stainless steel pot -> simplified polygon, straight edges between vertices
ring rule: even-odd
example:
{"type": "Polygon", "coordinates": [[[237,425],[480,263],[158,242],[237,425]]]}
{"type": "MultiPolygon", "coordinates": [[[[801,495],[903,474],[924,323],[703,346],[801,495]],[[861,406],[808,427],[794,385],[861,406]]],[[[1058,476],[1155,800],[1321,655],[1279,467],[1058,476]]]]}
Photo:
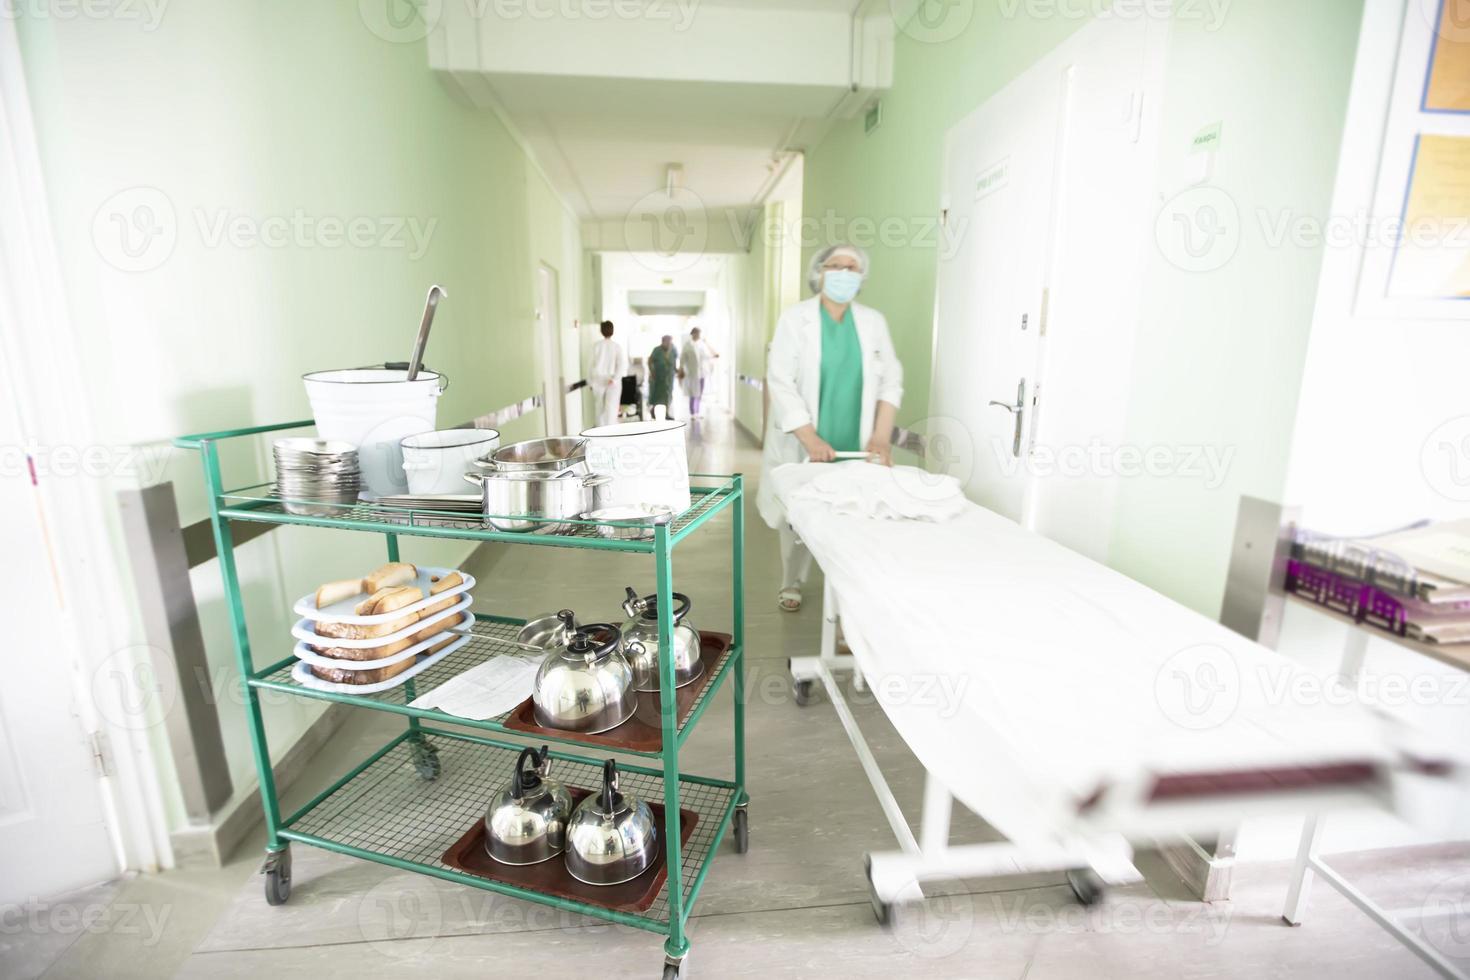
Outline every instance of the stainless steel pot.
{"type": "Polygon", "coordinates": [[[555,534],[565,533],[577,526],[565,522],[595,508],[606,479],[568,471],[560,473],[526,471],[506,473],[493,471],[465,475],[465,481],[481,487],[483,512],[490,527],[503,532],[555,534]]]}
{"type": "Polygon", "coordinates": [[[583,474],[589,472],[586,467],[586,440],[578,437],[563,436],[524,441],[502,447],[480,462],[485,468],[504,473],[517,472],[545,472],[556,473],[572,468],[580,469],[583,474]]]}
{"type": "Polygon", "coordinates": [[[649,805],[632,795],[619,792],[616,762],[610,758],[604,765],[603,785],[600,792],[584,799],[574,811],[567,828],[566,866],[569,873],[580,881],[594,885],[612,885],[632,880],[649,869],[658,853],[658,828],[649,805]]]}
{"type": "MultiPolygon", "coordinates": [[[[633,671],[635,691],[656,692],[660,690],[660,651],[657,595],[651,595],[640,598],[632,587],[627,587],[623,610],[631,617],[622,628],[624,653],[633,671]]],[[[686,594],[675,592],[672,596],[674,603],[673,615],[672,652],[675,687],[682,688],[699,678],[703,672],[700,633],[687,619],[693,602],[686,594]]]]}
{"type": "Polygon", "coordinates": [[[567,826],[573,807],[571,795],[562,784],[549,778],[549,747],[544,745],[538,750],[528,747],[520,753],[511,781],[492,798],[485,815],[486,850],[493,859],[510,865],[527,865],[541,863],[565,851],[567,826]]]}
{"type": "Polygon", "coordinates": [[[534,716],[537,724],[547,728],[589,733],[608,732],[634,715],[638,703],[632,688],[632,669],[620,651],[621,635],[619,628],[610,624],[589,624],[576,626],[571,610],[562,610],[558,615],[568,628],[569,638],[566,645],[552,648],[538,671],[533,692],[534,716]]]}

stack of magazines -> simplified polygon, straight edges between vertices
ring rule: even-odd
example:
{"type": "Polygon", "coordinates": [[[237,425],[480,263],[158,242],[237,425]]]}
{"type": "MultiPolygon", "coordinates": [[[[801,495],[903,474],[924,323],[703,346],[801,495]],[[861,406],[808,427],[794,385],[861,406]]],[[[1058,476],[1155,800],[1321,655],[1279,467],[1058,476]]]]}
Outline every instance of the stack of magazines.
{"type": "Polygon", "coordinates": [[[1370,538],[1327,538],[1303,531],[1292,548],[1287,587],[1294,593],[1401,636],[1432,644],[1470,643],[1470,520],[1421,524],[1370,538]]]}

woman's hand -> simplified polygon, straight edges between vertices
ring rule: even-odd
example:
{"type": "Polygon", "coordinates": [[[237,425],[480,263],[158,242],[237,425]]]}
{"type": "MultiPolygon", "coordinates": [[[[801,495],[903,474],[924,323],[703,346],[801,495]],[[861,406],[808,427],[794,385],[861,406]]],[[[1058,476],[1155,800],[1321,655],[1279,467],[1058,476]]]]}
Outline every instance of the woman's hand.
{"type": "Polygon", "coordinates": [[[809,461],[820,463],[831,462],[835,460],[835,450],[826,442],[813,432],[808,435],[800,435],[800,440],[809,457],[809,461]]]}
{"type": "Polygon", "coordinates": [[[881,437],[875,432],[866,445],[863,450],[868,453],[871,460],[885,466],[892,466],[891,454],[892,450],[889,439],[881,437]]]}

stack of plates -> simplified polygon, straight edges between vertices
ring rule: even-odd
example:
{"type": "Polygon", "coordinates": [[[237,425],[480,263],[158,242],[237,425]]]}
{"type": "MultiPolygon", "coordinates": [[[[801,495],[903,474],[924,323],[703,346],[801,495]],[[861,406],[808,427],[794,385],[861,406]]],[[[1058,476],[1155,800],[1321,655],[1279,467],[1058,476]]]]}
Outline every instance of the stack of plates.
{"type": "Polygon", "coordinates": [[[405,509],[442,511],[478,514],[482,512],[483,505],[481,494],[458,494],[426,495],[400,494],[381,496],[377,502],[380,506],[405,509]]]}
{"type": "Polygon", "coordinates": [[[285,509],[291,513],[312,516],[332,515],[340,505],[356,503],[362,486],[357,447],[351,443],[300,437],[277,440],[273,445],[277,493],[285,502],[285,509]],[[302,502],[318,502],[327,506],[316,506],[302,502]]]}

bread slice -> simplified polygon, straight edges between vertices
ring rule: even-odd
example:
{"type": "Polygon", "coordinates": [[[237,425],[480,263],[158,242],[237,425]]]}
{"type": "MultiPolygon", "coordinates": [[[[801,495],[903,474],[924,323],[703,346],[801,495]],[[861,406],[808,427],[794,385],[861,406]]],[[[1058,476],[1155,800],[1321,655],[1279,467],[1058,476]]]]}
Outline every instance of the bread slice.
{"type": "Polygon", "coordinates": [[[398,587],[387,587],[374,593],[356,606],[355,611],[358,616],[369,616],[386,614],[420,601],[425,597],[416,586],[400,586],[398,587]]]}
{"type": "Polygon", "coordinates": [[[410,638],[415,643],[422,642],[446,630],[459,628],[461,617],[452,617],[441,620],[414,633],[410,638]]]}
{"type": "Polygon", "coordinates": [[[416,634],[381,646],[367,647],[363,648],[324,646],[313,645],[312,649],[321,656],[351,661],[368,661],[386,658],[403,651],[429,637],[425,635],[421,636],[416,634]]]}
{"type": "Polygon", "coordinates": [[[364,685],[372,684],[387,680],[407,670],[417,662],[417,657],[410,657],[399,663],[385,667],[361,670],[319,667],[315,665],[308,666],[315,677],[334,683],[364,685]]]}
{"type": "Polygon", "coordinates": [[[361,579],[327,583],[318,588],[315,596],[316,608],[321,609],[360,594],[363,590],[363,583],[361,579]]]}
{"type": "Polygon", "coordinates": [[[452,572],[445,576],[432,578],[430,582],[429,591],[430,595],[435,595],[463,584],[463,576],[458,572],[452,572]]]}
{"type": "Polygon", "coordinates": [[[418,574],[417,568],[412,563],[394,562],[383,566],[363,578],[363,590],[371,594],[386,588],[404,585],[414,580],[418,574]]]}
{"type": "Polygon", "coordinates": [[[368,639],[390,635],[413,625],[420,618],[418,613],[410,613],[405,616],[386,623],[371,625],[365,625],[328,621],[320,621],[315,624],[315,633],[320,636],[342,639],[368,639]]]}
{"type": "Polygon", "coordinates": [[[449,636],[442,641],[433,645],[421,654],[426,656],[436,653],[454,641],[458,637],[449,636]]]}

